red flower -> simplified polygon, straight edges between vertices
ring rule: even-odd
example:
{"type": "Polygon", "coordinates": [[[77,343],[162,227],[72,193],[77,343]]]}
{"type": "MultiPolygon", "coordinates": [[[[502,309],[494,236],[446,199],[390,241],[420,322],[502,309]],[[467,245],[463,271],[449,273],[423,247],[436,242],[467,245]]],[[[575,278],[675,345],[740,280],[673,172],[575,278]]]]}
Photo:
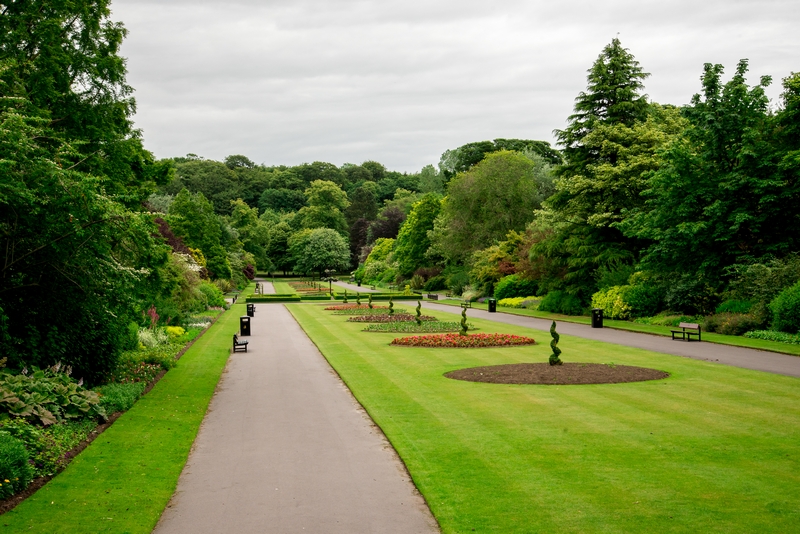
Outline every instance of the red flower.
{"type": "Polygon", "coordinates": [[[445,334],[440,334],[417,336],[411,336],[394,339],[391,344],[396,345],[422,347],[468,348],[496,347],[505,346],[526,345],[535,344],[535,340],[531,338],[509,334],[491,333],[483,333],[469,334],[465,336],[453,333],[447,333],[445,334]]]}

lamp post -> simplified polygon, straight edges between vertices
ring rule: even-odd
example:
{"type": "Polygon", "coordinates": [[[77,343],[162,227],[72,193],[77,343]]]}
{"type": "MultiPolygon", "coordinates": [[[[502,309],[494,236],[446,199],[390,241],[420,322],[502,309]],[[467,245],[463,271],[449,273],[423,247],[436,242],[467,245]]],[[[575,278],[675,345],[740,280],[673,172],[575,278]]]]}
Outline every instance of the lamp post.
{"type": "Polygon", "coordinates": [[[329,269],[325,269],[325,273],[328,281],[329,283],[329,293],[332,297],[332,271],[329,269]]]}

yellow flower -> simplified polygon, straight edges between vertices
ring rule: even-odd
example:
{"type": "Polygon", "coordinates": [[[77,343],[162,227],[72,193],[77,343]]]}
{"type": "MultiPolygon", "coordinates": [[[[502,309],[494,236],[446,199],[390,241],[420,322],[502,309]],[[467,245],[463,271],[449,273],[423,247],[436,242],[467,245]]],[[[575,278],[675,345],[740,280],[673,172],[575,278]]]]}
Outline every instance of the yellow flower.
{"type": "Polygon", "coordinates": [[[5,480],[6,483],[10,483],[10,480],[6,479],[5,480]]]}

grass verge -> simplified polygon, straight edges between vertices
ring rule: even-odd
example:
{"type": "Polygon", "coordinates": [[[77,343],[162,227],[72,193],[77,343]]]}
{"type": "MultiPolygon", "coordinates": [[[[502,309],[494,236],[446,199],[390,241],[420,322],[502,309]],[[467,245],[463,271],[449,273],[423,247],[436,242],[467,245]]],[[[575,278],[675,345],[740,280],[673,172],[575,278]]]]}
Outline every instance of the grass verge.
{"type": "MultiPolygon", "coordinates": [[[[707,332],[702,332],[702,341],[774,352],[797,356],[800,356],[800,345],[795,345],[765,340],[746,338],[742,336],[733,336],[707,332]]],[[[591,325],[591,318],[587,316],[570,316],[535,310],[520,308],[512,308],[498,307],[498,313],[503,313],[582,324],[591,325]]],[[[603,319],[604,327],[609,328],[670,337],[673,327],[641,324],[629,321],[603,319]]],[[[451,300],[430,301],[436,304],[443,304],[458,307],[461,301],[451,300]]],[[[488,304],[475,302],[471,306],[477,309],[488,310],[488,304]]]]}
{"type": "Polygon", "coordinates": [[[788,532],[800,525],[800,409],[799,380],[562,335],[560,345],[563,361],[647,366],[671,373],[667,380],[624,384],[572,386],[531,386],[472,383],[445,379],[443,373],[466,367],[548,361],[547,333],[471,318],[482,331],[532,335],[541,342],[537,346],[485,349],[434,349],[388,346],[396,334],[360,333],[360,327],[315,306],[288,304],[288,308],[396,448],[445,533],[480,532],[788,532]]]}
{"type": "MultiPolygon", "coordinates": [[[[231,307],[182,357],[175,368],[168,372],[155,387],[100,436],[62,472],[34,495],[0,518],[0,526],[8,532],[67,533],[150,533],[175,490],[177,482],[230,352],[231,335],[238,330],[239,316],[244,315],[246,305],[242,302],[231,307]]],[[[252,284],[245,292],[252,292],[252,284]]]]}

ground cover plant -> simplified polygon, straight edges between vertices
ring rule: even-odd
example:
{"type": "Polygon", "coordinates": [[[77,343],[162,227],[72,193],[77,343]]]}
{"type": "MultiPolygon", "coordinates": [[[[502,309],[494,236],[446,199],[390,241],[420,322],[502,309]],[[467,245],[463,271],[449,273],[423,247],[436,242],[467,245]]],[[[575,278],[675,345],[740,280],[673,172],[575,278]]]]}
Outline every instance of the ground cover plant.
{"type": "Polygon", "coordinates": [[[233,305],[210,329],[187,350],[176,367],[164,376],[148,394],[143,397],[73,461],[66,469],[35,494],[2,517],[2,523],[13,531],[49,533],[108,532],[150,533],[174,491],[179,476],[230,352],[230,335],[238,329],[238,318],[245,313],[245,303],[233,305]]]}
{"type": "MultiPolygon", "coordinates": [[[[798,379],[725,366],[562,335],[560,345],[573,361],[646,367],[670,372],[666,380],[620,384],[568,386],[499,385],[448,380],[443,374],[460,369],[511,363],[546,363],[551,352],[548,344],[475,350],[449,350],[390,346],[393,334],[362,334],[359,327],[312,306],[287,306],[396,449],[445,533],[482,532],[783,532],[796,530],[800,486],[797,479],[800,454],[800,399],[797,395],[798,379]]],[[[482,330],[546,338],[548,333],[470,318],[482,330]]]]}

